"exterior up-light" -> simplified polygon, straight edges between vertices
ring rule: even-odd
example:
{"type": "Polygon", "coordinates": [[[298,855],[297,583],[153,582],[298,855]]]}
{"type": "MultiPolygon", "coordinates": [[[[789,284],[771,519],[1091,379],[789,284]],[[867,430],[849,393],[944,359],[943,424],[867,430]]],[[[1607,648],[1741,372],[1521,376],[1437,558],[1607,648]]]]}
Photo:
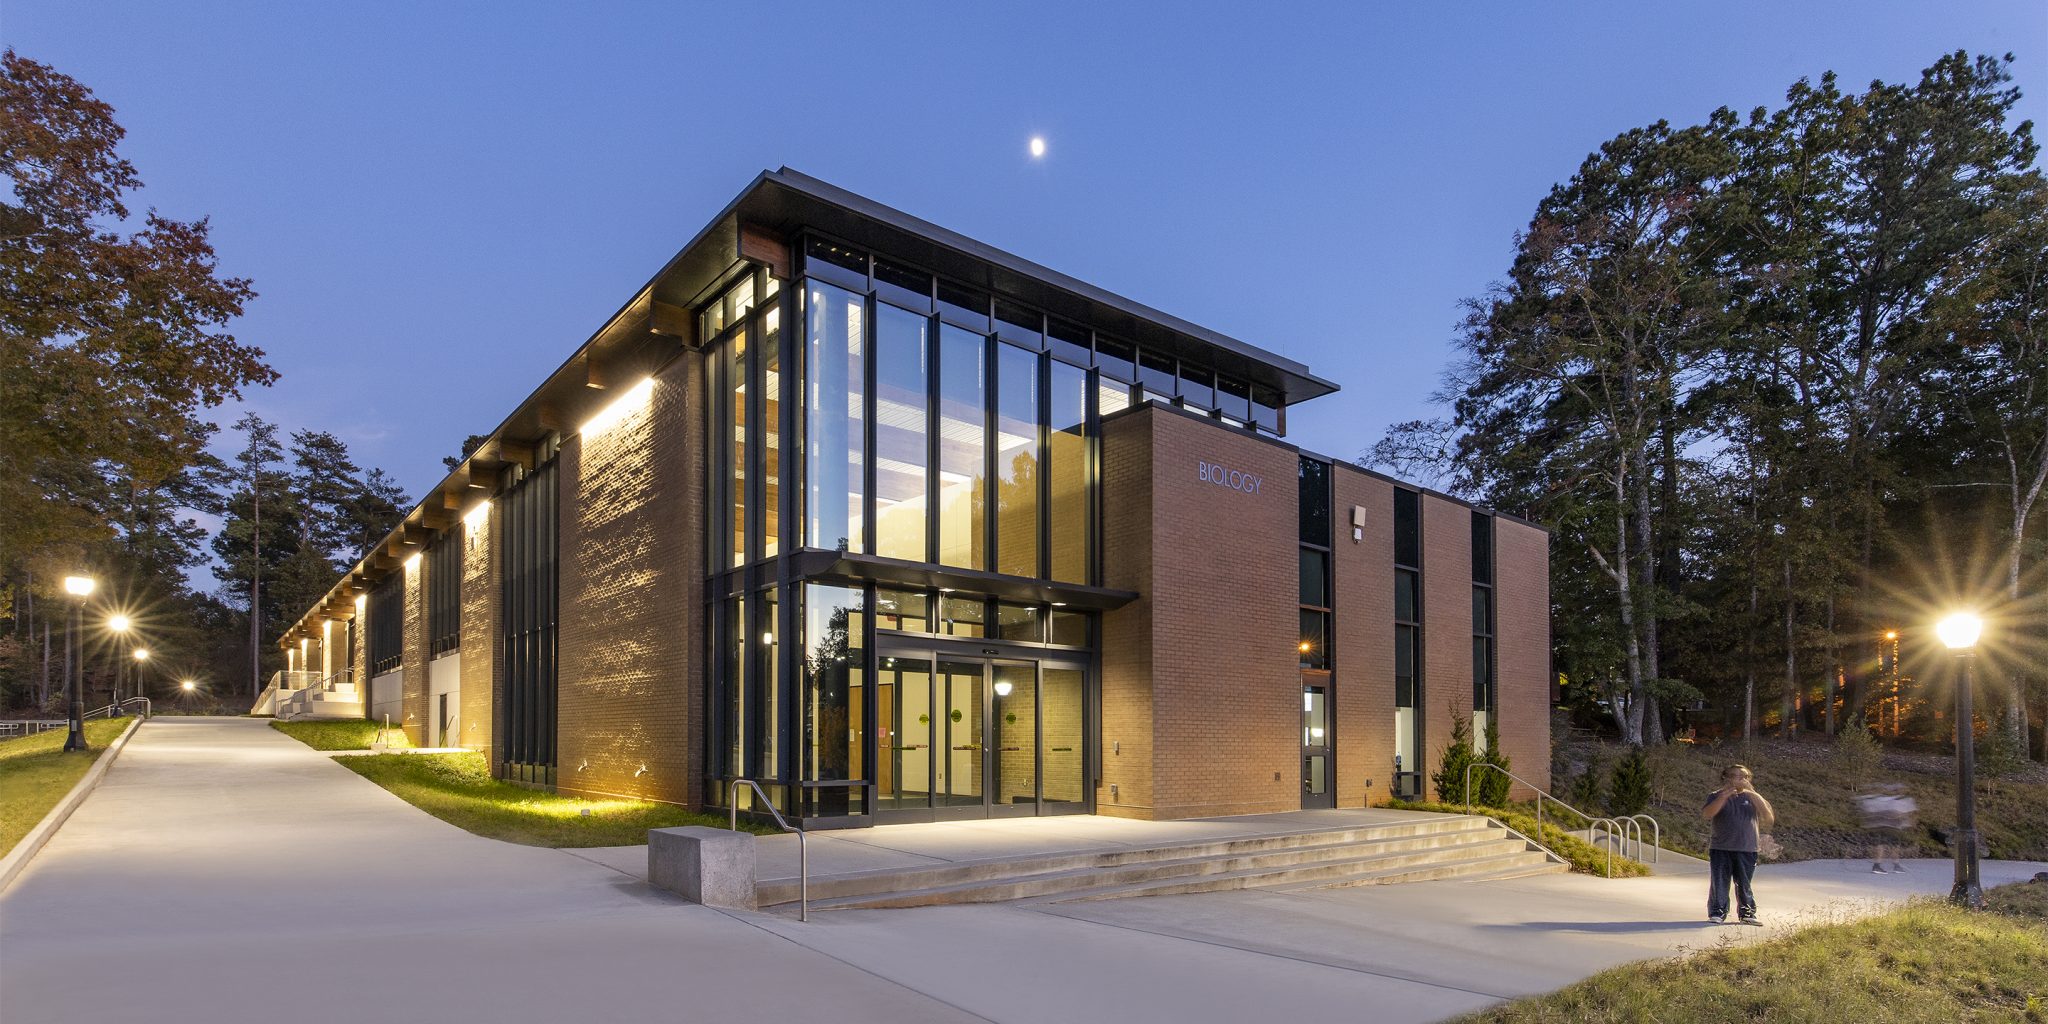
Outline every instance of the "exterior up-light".
{"type": "Polygon", "coordinates": [[[463,521],[465,528],[473,532],[479,529],[487,522],[491,506],[491,502],[487,500],[479,503],[463,515],[463,521]]]}
{"type": "Polygon", "coordinates": [[[601,410],[583,425],[581,433],[587,436],[594,436],[616,425],[637,409],[646,405],[651,395],[653,382],[651,377],[642,380],[601,410]]]}
{"type": "Polygon", "coordinates": [[[1976,615],[1966,612],[1959,612],[1944,619],[1937,625],[1936,632],[1947,648],[1958,651],[1974,648],[1982,632],[1982,620],[1976,615]]]}
{"type": "Polygon", "coordinates": [[[423,554],[416,551],[407,558],[404,563],[404,567],[407,572],[412,572],[416,570],[423,554]]]}
{"type": "Polygon", "coordinates": [[[92,594],[96,586],[96,581],[93,577],[81,576],[66,576],[64,580],[64,588],[67,594],[77,597],[86,597],[92,594]]]}

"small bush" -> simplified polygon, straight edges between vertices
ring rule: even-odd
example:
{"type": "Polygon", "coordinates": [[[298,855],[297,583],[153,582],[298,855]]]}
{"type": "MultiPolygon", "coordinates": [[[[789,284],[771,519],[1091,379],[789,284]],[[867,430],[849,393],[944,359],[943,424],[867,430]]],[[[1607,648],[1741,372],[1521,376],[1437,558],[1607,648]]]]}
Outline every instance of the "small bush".
{"type": "Polygon", "coordinates": [[[1653,776],[1648,760],[1640,747],[1632,747],[1614,766],[1607,808],[1610,813],[1620,817],[1645,812],[1650,804],[1653,787],[1653,776]]]}
{"type": "Polygon", "coordinates": [[[1574,806],[1590,812],[1597,812],[1603,805],[1607,767],[1604,759],[1596,752],[1590,756],[1584,769],[1572,779],[1568,787],[1566,799],[1574,806]]]}
{"type": "Polygon", "coordinates": [[[2007,729],[2002,721],[1994,721],[1988,733],[1976,743],[1976,758],[1978,770],[1988,776],[2003,776],[2013,774],[2027,767],[2029,763],[2024,743],[2017,740],[2013,732],[2007,729]]]}
{"type": "MultiPolygon", "coordinates": [[[[1610,856],[1606,847],[1597,847],[1569,833],[1549,819],[1544,820],[1540,833],[1533,817],[1518,810],[1487,809],[1473,812],[1486,816],[1539,842],[1567,861],[1573,872],[1606,877],[1611,860],[1613,877],[1632,877],[1648,875],[1651,871],[1647,865],[1616,852],[1610,856]]],[[[1388,804],[1389,808],[1455,814],[1465,813],[1462,805],[1395,801],[1388,804]]]]}
{"type": "Polygon", "coordinates": [[[1864,722],[1859,719],[1849,723],[1836,739],[1833,755],[1837,767],[1857,783],[1869,782],[1882,766],[1883,752],[1864,722]]]}
{"type": "Polygon", "coordinates": [[[1479,804],[1490,807],[1501,807],[1507,805],[1512,781],[1507,773],[1512,770],[1512,759],[1502,751],[1497,714],[1489,716],[1485,733],[1486,753],[1481,759],[1498,767],[1500,771],[1477,771],[1474,785],[1475,799],[1479,804]]]}
{"type": "MultiPolygon", "coordinates": [[[[1467,767],[1482,761],[1473,747],[1470,717],[1459,714],[1454,704],[1447,708],[1452,724],[1451,738],[1439,754],[1438,769],[1430,776],[1438,799],[1446,803],[1463,803],[1466,798],[1467,767]]],[[[1479,794],[1481,779],[1474,777],[1473,794],[1479,794]]]]}

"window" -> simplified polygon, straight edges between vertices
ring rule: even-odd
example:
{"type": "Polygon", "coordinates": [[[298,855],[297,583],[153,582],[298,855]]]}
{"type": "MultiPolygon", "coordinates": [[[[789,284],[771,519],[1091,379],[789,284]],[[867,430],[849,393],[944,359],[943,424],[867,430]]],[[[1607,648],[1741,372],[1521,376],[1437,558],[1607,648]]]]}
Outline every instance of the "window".
{"type": "Polygon", "coordinates": [[[1041,314],[1024,306],[998,298],[994,304],[997,336],[1006,341],[1035,351],[1044,348],[1042,328],[1043,318],[1041,314]]]}
{"type": "Polygon", "coordinates": [[[1036,606],[999,603],[997,607],[997,624],[996,635],[998,639],[1038,643],[1044,641],[1044,623],[1040,608],[1036,606]]]}
{"type": "Polygon", "coordinates": [[[462,556],[464,546],[459,525],[450,532],[441,534],[428,547],[423,562],[426,570],[427,614],[429,657],[436,657],[458,648],[460,644],[462,556]]]}
{"type": "Polygon", "coordinates": [[[1396,565],[1419,569],[1421,565],[1419,492],[1397,487],[1394,492],[1394,560],[1396,565]]]}
{"type": "Polygon", "coordinates": [[[1276,434],[1282,434],[1280,420],[1281,399],[1278,392],[1268,388],[1255,386],[1250,389],[1251,415],[1251,422],[1257,429],[1276,434]]]}
{"type": "Polygon", "coordinates": [[[806,546],[854,552],[864,551],[862,518],[865,501],[865,377],[866,314],[864,298],[814,280],[806,289],[807,321],[805,400],[806,546]]]}
{"type": "Polygon", "coordinates": [[[724,400],[725,463],[727,470],[720,478],[728,493],[726,508],[727,529],[726,566],[736,567],[746,563],[747,495],[748,392],[749,372],[747,332],[742,328],[724,342],[721,355],[725,383],[724,400]]]}
{"type": "Polygon", "coordinates": [[[938,419],[938,507],[939,563],[975,569],[987,568],[986,338],[946,323],[940,327],[938,419]]]}
{"type": "Polygon", "coordinates": [[[1328,612],[1308,609],[1303,609],[1300,613],[1301,630],[1300,649],[1300,665],[1301,669],[1322,670],[1330,669],[1329,644],[1329,629],[1330,617],[1328,612]]]}
{"type": "Polygon", "coordinates": [[[1052,363],[1049,383],[1051,420],[1049,425],[1046,476],[1049,482],[1048,507],[1051,579],[1084,585],[1092,580],[1089,469],[1091,441],[1087,431],[1088,374],[1086,370],[1057,361],[1052,363]]]}
{"type": "Polygon", "coordinates": [[[758,779],[782,779],[787,777],[780,760],[782,715],[780,658],[782,637],[778,613],[780,592],[777,587],[758,591],[751,602],[754,617],[753,628],[744,639],[751,642],[745,647],[752,656],[746,691],[749,755],[746,760],[749,776],[758,779]]]}
{"type": "Polygon", "coordinates": [[[990,307],[991,299],[987,293],[941,280],[937,284],[938,310],[943,320],[966,328],[979,335],[991,334],[990,307]]]}
{"type": "Polygon", "coordinates": [[[997,543],[997,572],[1032,577],[1039,576],[1039,474],[1038,355],[1009,345],[998,345],[996,431],[997,543]]]}
{"type": "Polygon", "coordinates": [[[1140,354],[1137,384],[1141,385],[1147,400],[1169,401],[1175,395],[1175,362],[1170,356],[1145,348],[1140,354]]]}
{"type": "Polygon", "coordinates": [[[369,619],[368,654],[372,675],[380,675],[401,667],[403,654],[405,574],[403,570],[391,573],[378,582],[372,590],[368,604],[369,619]]]}
{"type": "Polygon", "coordinates": [[[817,238],[811,238],[807,242],[805,271],[808,276],[819,278],[850,288],[865,292],[868,286],[868,258],[865,253],[817,238]]]}
{"type": "MultiPolygon", "coordinates": [[[[803,589],[803,617],[804,657],[802,661],[803,779],[818,781],[866,779],[862,762],[862,652],[865,623],[863,592],[858,588],[807,583],[803,589]]],[[[834,815],[863,812],[864,791],[857,788],[820,788],[812,794],[816,804],[808,813],[834,815]]]]}
{"type": "Polygon", "coordinates": [[[947,635],[979,638],[985,635],[985,610],[982,598],[942,595],[940,599],[940,626],[938,632],[947,635]]]}
{"type": "Polygon", "coordinates": [[[1188,409],[1204,412],[1214,411],[1216,405],[1214,380],[1214,374],[1206,368],[1196,367],[1182,361],[1179,374],[1179,392],[1182,405],[1188,409]]]}
{"type": "Polygon", "coordinates": [[[1085,368],[1090,365],[1091,359],[1088,330],[1056,320],[1049,320],[1047,331],[1048,347],[1054,358],[1072,365],[1085,368]]]}
{"type": "MultiPolygon", "coordinates": [[[[1394,575],[1395,703],[1397,708],[1414,709],[1420,706],[1422,683],[1420,669],[1422,608],[1420,586],[1420,493],[1397,487],[1394,492],[1394,575]]],[[[1397,745],[1406,738],[1397,735],[1397,745]]]]}
{"type": "Polygon", "coordinates": [[[1127,384],[1134,380],[1135,367],[1133,346],[1097,335],[1095,347],[1095,364],[1103,378],[1127,384]]]}
{"type": "Polygon", "coordinates": [[[876,338],[875,481],[876,554],[914,561],[927,561],[927,401],[929,320],[924,316],[884,304],[877,306],[876,338]]]}
{"type": "Polygon", "coordinates": [[[1330,606],[1329,589],[1329,552],[1304,546],[1300,551],[1300,604],[1305,607],[1326,608],[1330,606]]]}
{"type": "MultiPolygon", "coordinates": [[[[1493,517],[1475,510],[1471,516],[1473,583],[1472,605],[1473,657],[1473,685],[1472,706],[1475,712],[1490,713],[1497,711],[1495,590],[1493,572],[1493,517]]],[[[1484,744],[1483,723],[1492,719],[1482,718],[1477,726],[1483,732],[1475,741],[1484,744]]]]}
{"type": "Polygon", "coordinates": [[[1245,383],[1218,376],[1216,388],[1217,409],[1222,415],[1236,424],[1242,425],[1251,423],[1249,388],[1245,383]]]}
{"type": "Polygon", "coordinates": [[[1055,610],[1050,614],[1050,643],[1064,646],[1085,647],[1090,644],[1090,618],[1086,613],[1055,610]]]}
{"type": "Polygon", "coordinates": [[[1301,459],[1299,465],[1299,526],[1301,542],[1327,548],[1331,544],[1330,497],[1330,464],[1314,459],[1301,459]]]}
{"type": "Polygon", "coordinates": [[[923,313],[930,312],[932,303],[933,277],[928,274],[892,263],[878,257],[872,266],[876,293],[881,298],[923,313]]]}
{"type": "Polygon", "coordinates": [[[500,502],[499,553],[503,569],[501,603],[505,699],[500,708],[494,745],[507,775],[524,781],[552,783],[555,761],[557,578],[557,464],[550,458],[511,489],[500,502]]]}
{"type": "Polygon", "coordinates": [[[783,386],[780,345],[780,308],[768,308],[761,313],[759,321],[761,340],[758,358],[762,366],[761,421],[757,435],[762,452],[761,483],[761,536],[759,546],[763,557],[774,557],[778,553],[781,528],[781,417],[783,386]]]}
{"type": "Polygon", "coordinates": [[[886,589],[878,589],[876,596],[876,618],[878,628],[922,633],[931,632],[930,605],[927,594],[923,592],[886,589]]]}

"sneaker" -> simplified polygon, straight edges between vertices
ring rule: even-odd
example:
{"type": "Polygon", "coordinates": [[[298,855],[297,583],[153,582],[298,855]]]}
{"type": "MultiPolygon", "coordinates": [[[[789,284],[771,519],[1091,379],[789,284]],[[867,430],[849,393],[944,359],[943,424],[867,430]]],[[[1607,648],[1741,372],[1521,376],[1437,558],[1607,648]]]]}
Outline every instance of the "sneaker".
{"type": "Polygon", "coordinates": [[[1874,863],[1871,869],[1873,873],[1883,874],[1887,872],[1885,870],[1881,865],[1874,863]]]}
{"type": "Polygon", "coordinates": [[[1757,926],[1762,926],[1763,922],[1756,916],[1745,916],[1740,918],[1740,923],[1744,925],[1757,926]]]}
{"type": "Polygon", "coordinates": [[[1891,870],[1896,873],[1904,873],[1906,870],[1902,864],[1895,862],[1893,865],[1891,870]]]}
{"type": "Polygon", "coordinates": [[[1716,925],[1726,925],[1726,920],[1725,915],[1710,915],[1708,918],[1709,922],[1716,925]]]}

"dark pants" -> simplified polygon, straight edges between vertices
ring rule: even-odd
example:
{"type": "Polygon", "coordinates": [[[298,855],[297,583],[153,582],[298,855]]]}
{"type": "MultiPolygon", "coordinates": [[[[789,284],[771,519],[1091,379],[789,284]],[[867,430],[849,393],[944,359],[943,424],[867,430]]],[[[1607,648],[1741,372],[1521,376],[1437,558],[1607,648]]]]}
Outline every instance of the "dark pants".
{"type": "Polygon", "coordinates": [[[1728,892],[1731,879],[1734,884],[1739,915],[1744,919],[1755,918],[1757,911],[1752,885],[1752,880],[1758,856],[1757,852],[1711,849],[1710,854],[1710,888],[1708,898],[1708,915],[1714,918],[1724,918],[1728,910],[1728,892]]]}

